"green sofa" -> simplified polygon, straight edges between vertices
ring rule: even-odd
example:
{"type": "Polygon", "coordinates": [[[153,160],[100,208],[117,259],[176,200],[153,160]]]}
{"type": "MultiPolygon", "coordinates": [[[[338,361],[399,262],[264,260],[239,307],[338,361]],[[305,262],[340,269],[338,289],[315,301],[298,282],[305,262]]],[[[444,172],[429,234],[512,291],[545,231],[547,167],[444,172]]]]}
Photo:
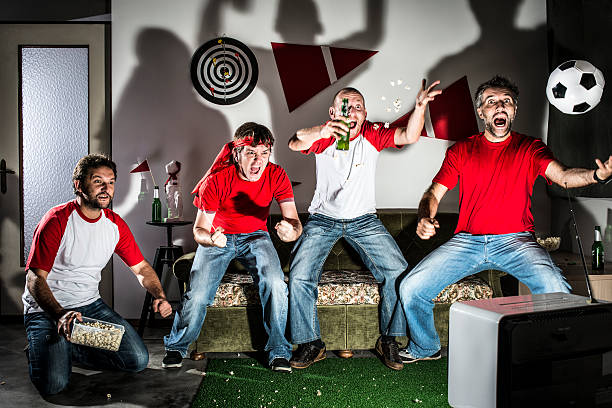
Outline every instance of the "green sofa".
{"type": "MultiPolygon", "coordinates": [[[[344,355],[350,355],[350,350],[373,349],[379,334],[378,304],[374,304],[378,293],[371,294],[372,285],[377,292],[377,284],[351,246],[341,239],[332,249],[324,265],[322,282],[319,286],[319,301],[328,294],[324,304],[319,303],[318,309],[322,338],[328,349],[345,351],[344,355]],[[360,301],[343,301],[342,296],[336,296],[336,291],[348,290],[360,301]],[[323,286],[323,281],[328,285],[333,285],[332,289],[323,286]],[[354,293],[367,293],[356,297],[354,293]]],[[[200,355],[205,352],[246,352],[264,349],[266,335],[263,329],[261,307],[258,302],[257,291],[244,267],[235,261],[228,270],[215,300],[215,305],[208,307],[207,316],[199,337],[192,345],[192,355],[200,355]]],[[[439,213],[437,217],[441,227],[432,239],[422,240],[415,235],[417,219],[416,210],[404,209],[387,209],[378,211],[379,218],[396,241],[410,266],[414,266],[427,254],[448,240],[453,234],[458,215],[454,213],[439,213]]],[[[436,325],[442,344],[446,347],[448,340],[448,318],[450,305],[453,301],[495,296],[502,296],[499,278],[503,273],[496,271],[485,271],[470,279],[448,287],[436,300],[434,311],[436,325]]],[[[177,260],[172,269],[181,287],[188,288],[190,271],[194,253],[189,253],[177,260]]],[[[290,253],[294,243],[283,243],[273,232],[271,235],[285,273],[289,273],[290,253]]],[[[271,215],[268,221],[268,229],[272,231],[275,224],[280,219],[280,215],[271,215]]],[[[299,214],[303,224],[307,221],[308,214],[299,214]]]]}

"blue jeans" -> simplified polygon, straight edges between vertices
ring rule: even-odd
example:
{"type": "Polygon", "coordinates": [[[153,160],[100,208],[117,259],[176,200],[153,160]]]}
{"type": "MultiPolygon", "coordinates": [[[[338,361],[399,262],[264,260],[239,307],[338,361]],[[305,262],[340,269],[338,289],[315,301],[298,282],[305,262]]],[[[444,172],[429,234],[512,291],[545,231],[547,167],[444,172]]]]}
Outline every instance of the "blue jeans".
{"type": "Polygon", "coordinates": [[[413,357],[421,358],[429,356],[440,350],[440,341],[434,325],[433,309],[434,305],[433,299],[447,286],[467,276],[489,269],[504,271],[513,276],[523,283],[535,294],[557,292],[568,293],[570,288],[560,270],[552,261],[548,253],[537,244],[530,232],[493,235],[474,235],[466,233],[459,233],[424,258],[400,283],[400,298],[408,323],[410,341],[407,348],[413,357]]]}
{"type": "Polygon", "coordinates": [[[323,265],[334,244],[342,237],[358,252],[365,265],[381,285],[380,330],[384,335],[400,336],[405,335],[405,320],[398,301],[396,286],[396,278],[405,271],[408,265],[394,239],[387,231],[375,214],[368,214],[352,219],[336,219],[318,214],[312,214],[305,226],[302,234],[293,248],[289,282],[290,322],[292,340],[293,344],[301,344],[319,339],[320,333],[316,302],[318,295],[318,283],[321,277],[323,265]]]}
{"type": "Polygon", "coordinates": [[[42,395],[48,395],[55,394],[63,390],[68,384],[72,368],[72,363],[75,362],[92,369],[116,369],[126,371],[137,372],[141,371],[147,367],[149,356],[147,348],[132,326],[100,299],[91,304],[71,309],[80,312],[85,317],[89,317],[124,326],[125,330],[120,346],[117,352],[88,347],[71,343],[57,333],[57,323],[45,312],[32,313],[24,315],[24,323],[27,335],[28,345],[27,355],[29,363],[29,372],[32,382],[42,395]]]}
{"type": "Polygon", "coordinates": [[[268,233],[260,230],[252,233],[240,234],[226,234],[227,244],[225,248],[198,246],[190,274],[190,288],[184,295],[175,316],[171,333],[163,339],[167,351],[178,351],[185,358],[189,344],[197,339],[206,316],[207,306],[212,305],[217,290],[230,262],[234,259],[239,260],[248,270],[257,286],[263,311],[263,320],[268,339],[265,349],[268,353],[269,363],[276,358],[291,358],[290,345],[284,335],[287,321],[288,291],[278,256],[268,233]]]}

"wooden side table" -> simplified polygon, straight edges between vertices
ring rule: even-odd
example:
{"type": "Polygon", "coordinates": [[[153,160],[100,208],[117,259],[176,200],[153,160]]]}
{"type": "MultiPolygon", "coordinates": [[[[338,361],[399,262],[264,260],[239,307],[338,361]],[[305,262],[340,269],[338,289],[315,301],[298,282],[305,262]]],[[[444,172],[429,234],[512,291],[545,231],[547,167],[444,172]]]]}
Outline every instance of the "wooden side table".
{"type": "MultiPolygon", "coordinates": [[[[568,282],[572,288],[572,293],[584,296],[588,296],[582,262],[579,254],[567,252],[558,252],[556,251],[551,253],[551,257],[555,263],[562,271],[568,282]]],[[[612,301],[612,266],[606,265],[603,274],[592,274],[590,268],[590,257],[585,255],[591,288],[593,297],[598,300],[612,301]]],[[[531,293],[527,287],[519,282],[519,295],[525,295],[531,293]]]]}
{"type": "MultiPolygon", "coordinates": [[[[152,265],[161,283],[163,271],[165,265],[170,271],[173,264],[179,257],[183,255],[183,250],[181,246],[173,245],[172,232],[173,227],[189,225],[193,223],[190,221],[155,222],[147,221],[146,224],[154,226],[166,228],[167,245],[158,247],[156,250],[154,261],[152,265]]],[[[152,295],[147,291],[144,302],[138,327],[138,334],[142,337],[147,320],[152,324],[155,314],[152,309],[152,295]]]]}

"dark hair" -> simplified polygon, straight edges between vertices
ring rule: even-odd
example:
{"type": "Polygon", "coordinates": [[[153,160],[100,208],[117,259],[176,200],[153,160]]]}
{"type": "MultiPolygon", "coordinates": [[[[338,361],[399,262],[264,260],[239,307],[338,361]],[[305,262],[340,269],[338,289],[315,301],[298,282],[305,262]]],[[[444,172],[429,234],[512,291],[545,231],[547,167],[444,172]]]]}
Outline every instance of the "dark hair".
{"type": "MultiPolygon", "coordinates": [[[[252,146],[256,146],[262,144],[266,145],[272,149],[274,142],[274,138],[271,131],[265,126],[254,122],[247,122],[243,124],[235,131],[233,139],[235,141],[249,137],[253,138],[252,146]]],[[[234,148],[235,151],[239,153],[243,150],[244,146],[241,146],[234,148]]]]}
{"type": "Polygon", "coordinates": [[[477,89],[474,96],[474,101],[477,109],[481,107],[483,102],[482,97],[484,91],[490,88],[494,88],[505,89],[509,91],[515,105],[518,105],[518,100],[519,90],[516,84],[515,84],[508,79],[499,75],[497,75],[488,81],[481,84],[477,89]]]}
{"type": "Polygon", "coordinates": [[[332,106],[334,106],[337,97],[342,93],[355,93],[359,95],[360,95],[364,102],[364,107],[365,105],[365,99],[363,95],[360,91],[355,88],[351,87],[347,87],[340,89],[334,96],[332,102],[332,106]]]}
{"type": "Polygon", "coordinates": [[[116,164],[111,159],[104,155],[100,154],[90,154],[85,156],[78,161],[74,169],[72,178],[74,194],[78,194],[73,181],[78,180],[81,185],[85,183],[86,178],[90,175],[92,170],[102,167],[108,167],[113,171],[115,178],[117,177],[116,164]]]}

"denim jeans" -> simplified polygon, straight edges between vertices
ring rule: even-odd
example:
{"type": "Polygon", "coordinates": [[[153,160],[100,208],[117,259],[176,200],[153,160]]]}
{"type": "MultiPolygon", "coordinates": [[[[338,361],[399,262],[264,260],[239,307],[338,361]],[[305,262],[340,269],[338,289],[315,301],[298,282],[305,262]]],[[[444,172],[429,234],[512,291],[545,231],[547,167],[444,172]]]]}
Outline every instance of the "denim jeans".
{"type": "Polygon", "coordinates": [[[63,390],[68,384],[73,362],[94,369],[115,369],[134,372],[141,371],[147,367],[149,356],[147,348],[132,326],[103,302],[101,298],[91,304],[71,309],[80,312],[85,317],[89,317],[124,326],[125,330],[118,352],[79,345],[68,342],[64,337],[58,334],[56,322],[45,312],[32,313],[24,315],[24,323],[27,335],[28,345],[27,355],[29,363],[29,372],[32,382],[42,395],[48,395],[55,394],[63,390]]]}
{"type": "Polygon", "coordinates": [[[530,232],[493,235],[474,235],[466,233],[459,233],[424,258],[400,283],[400,299],[407,319],[410,341],[407,348],[411,355],[417,358],[429,357],[440,349],[440,341],[434,325],[433,309],[434,305],[433,300],[445,287],[467,276],[489,269],[504,271],[513,276],[523,283],[535,294],[557,292],[568,293],[570,288],[560,270],[552,261],[548,253],[538,245],[530,232]]]}
{"type": "Polygon", "coordinates": [[[276,358],[291,358],[290,345],[285,337],[285,333],[287,321],[288,291],[278,256],[268,233],[260,230],[252,233],[238,234],[226,234],[228,244],[223,248],[198,245],[190,274],[190,288],[184,295],[175,316],[171,333],[163,339],[167,351],[178,351],[185,358],[189,344],[197,339],[206,316],[207,306],[212,305],[217,290],[230,262],[234,259],[239,260],[248,270],[257,286],[263,311],[263,320],[268,339],[265,349],[268,353],[269,363],[276,358]]]}
{"type": "Polygon", "coordinates": [[[375,214],[368,214],[352,219],[336,219],[318,214],[312,214],[305,226],[302,234],[293,248],[289,282],[290,320],[291,335],[293,344],[300,344],[316,340],[321,337],[317,311],[318,283],[321,277],[323,265],[334,244],[342,237],[358,252],[365,265],[381,285],[380,323],[380,333],[395,336],[405,335],[406,325],[397,296],[396,285],[396,278],[405,271],[408,265],[394,239],[387,231],[375,214]]]}

